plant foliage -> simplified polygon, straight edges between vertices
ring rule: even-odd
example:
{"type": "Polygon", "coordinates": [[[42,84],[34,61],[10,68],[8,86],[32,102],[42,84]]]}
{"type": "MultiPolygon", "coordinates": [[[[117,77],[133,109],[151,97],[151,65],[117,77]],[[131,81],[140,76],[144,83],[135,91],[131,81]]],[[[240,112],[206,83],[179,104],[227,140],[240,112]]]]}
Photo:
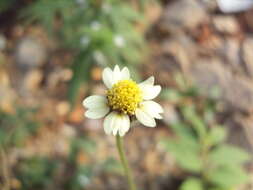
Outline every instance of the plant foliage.
{"type": "Polygon", "coordinates": [[[177,137],[161,141],[167,151],[173,155],[179,167],[189,174],[182,184],[179,190],[224,190],[233,189],[242,184],[246,183],[249,177],[243,168],[243,164],[250,160],[249,154],[242,149],[229,144],[225,143],[227,132],[224,126],[220,125],[215,118],[215,113],[217,113],[216,104],[218,103],[212,98],[210,99],[201,97],[196,89],[182,84],[180,91],[170,90],[166,90],[163,95],[163,97],[173,101],[179,111],[181,118],[169,125],[177,137]],[[196,100],[201,103],[196,103],[196,100]]]}
{"type": "Polygon", "coordinates": [[[76,98],[78,90],[81,84],[89,79],[91,67],[95,64],[102,66],[113,65],[117,64],[126,65],[133,68],[133,65],[140,62],[140,56],[144,49],[144,41],[140,32],[137,31],[137,27],[138,23],[143,22],[143,18],[140,12],[133,9],[130,5],[123,1],[119,0],[106,0],[102,1],[98,0],[41,0],[37,0],[23,12],[22,16],[31,22],[38,21],[46,27],[50,33],[52,35],[59,40],[63,46],[73,51],[75,58],[72,65],[74,75],[69,87],[69,99],[73,104],[76,98]]]}

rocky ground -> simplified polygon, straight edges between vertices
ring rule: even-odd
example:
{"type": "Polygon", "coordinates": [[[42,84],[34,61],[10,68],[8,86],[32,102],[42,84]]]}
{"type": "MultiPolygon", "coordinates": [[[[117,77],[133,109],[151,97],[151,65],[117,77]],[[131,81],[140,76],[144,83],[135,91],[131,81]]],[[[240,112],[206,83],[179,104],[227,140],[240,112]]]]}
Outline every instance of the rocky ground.
{"type": "MultiPolygon", "coordinates": [[[[239,14],[224,14],[220,12],[216,4],[211,1],[180,0],[169,2],[161,14],[160,18],[154,25],[149,32],[148,37],[151,46],[155,46],[153,53],[153,60],[149,65],[150,69],[149,71],[157,73],[160,83],[165,86],[175,85],[175,81],[173,81],[173,75],[177,72],[183,73],[186,77],[199,87],[204,95],[211,95],[210,91],[214,88],[218,87],[220,91],[220,95],[219,100],[224,104],[225,110],[229,115],[227,123],[236,123],[237,128],[241,128],[241,131],[251,131],[253,126],[249,125],[252,117],[253,99],[252,71],[253,51],[252,20],[248,18],[253,14],[251,10],[239,14]]],[[[249,151],[251,146],[249,136],[249,151]]]]}

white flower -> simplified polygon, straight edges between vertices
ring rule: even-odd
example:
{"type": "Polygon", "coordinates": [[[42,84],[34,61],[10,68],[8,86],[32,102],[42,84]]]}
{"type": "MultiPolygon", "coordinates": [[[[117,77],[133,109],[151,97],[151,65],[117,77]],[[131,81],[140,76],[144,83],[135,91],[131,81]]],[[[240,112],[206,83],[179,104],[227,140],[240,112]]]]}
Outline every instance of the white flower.
{"type": "Polygon", "coordinates": [[[253,1],[251,0],[217,0],[218,6],[221,10],[222,11],[226,13],[230,13],[243,11],[249,9],[253,6],[253,1]]]}
{"type": "Polygon", "coordinates": [[[123,37],[120,35],[116,35],[114,38],[114,42],[117,47],[124,47],[125,45],[125,41],[124,37],[123,37]]]}
{"type": "Polygon", "coordinates": [[[84,46],[88,46],[90,42],[90,38],[86,37],[87,36],[82,36],[80,40],[80,43],[84,46]]]}
{"type": "Polygon", "coordinates": [[[90,182],[89,178],[87,176],[83,175],[79,175],[78,177],[78,181],[81,186],[83,187],[87,186],[90,182]]]}
{"type": "Polygon", "coordinates": [[[100,30],[101,26],[100,22],[97,21],[93,21],[91,24],[91,26],[92,30],[96,31],[100,30]]]}
{"type": "Polygon", "coordinates": [[[105,133],[110,134],[124,136],[126,132],[130,129],[130,118],[136,117],[139,122],[148,127],[155,127],[156,123],[155,119],[162,119],[161,113],[163,113],[163,108],[157,103],[151,100],[157,97],[161,90],[161,87],[158,85],[154,85],[154,78],[153,76],[149,78],[143,82],[139,84],[131,80],[129,71],[127,67],[124,67],[121,71],[117,64],[112,71],[110,68],[105,68],[102,75],[103,81],[107,88],[106,96],[95,95],[87,97],[83,102],[84,107],[88,109],[85,113],[85,116],[92,119],[97,119],[102,118],[106,116],[103,124],[105,133]]]}
{"type": "Polygon", "coordinates": [[[99,50],[95,50],[93,53],[93,57],[96,62],[100,65],[106,65],[107,61],[107,60],[104,54],[100,51],[99,50]]]}

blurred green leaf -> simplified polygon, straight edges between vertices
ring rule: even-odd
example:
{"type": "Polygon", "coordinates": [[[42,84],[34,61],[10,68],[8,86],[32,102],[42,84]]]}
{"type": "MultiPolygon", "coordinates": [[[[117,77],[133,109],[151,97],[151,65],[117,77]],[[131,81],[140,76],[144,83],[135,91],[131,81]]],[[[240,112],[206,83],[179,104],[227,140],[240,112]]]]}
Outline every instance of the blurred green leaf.
{"type": "Polygon", "coordinates": [[[210,161],[216,165],[218,166],[229,165],[242,164],[247,161],[249,161],[250,157],[248,153],[239,148],[229,145],[222,145],[217,147],[210,152],[210,161]]]}
{"type": "Polygon", "coordinates": [[[163,89],[161,93],[160,97],[166,100],[173,102],[178,102],[182,97],[178,91],[174,89],[169,89],[168,87],[167,89],[163,89]]]}
{"type": "Polygon", "coordinates": [[[215,127],[210,129],[210,131],[207,138],[208,138],[207,141],[208,139],[208,144],[212,145],[210,146],[216,145],[222,142],[226,139],[227,135],[227,133],[225,129],[223,129],[225,128],[221,126],[217,126],[215,127]]]}
{"type": "Polygon", "coordinates": [[[162,141],[163,146],[174,156],[179,166],[186,170],[194,173],[196,172],[200,172],[202,169],[202,162],[199,155],[199,146],[190,146],[184,141],[176,141],[176,142],[173,140],[166,140],[162,141]]]}
{"type": "Polygon", "coordinates": [[[22,190],[35,189],[42,188],[47,189],[48,186],[52,183],[53,183],[53,178],[54,172],[58,165],[56,161],[41,157],[33,157],[28,159],[27,159],[20,162],[16,171],[17,178],[21,181],[22,185],[22,190]]]}
{"type": "Polygon", "coordinates": [[[194,107],[192,106],[185,106],[183,107],[182,108],[182,112],[184,117],[192,126],[196,131],[199,137],[200,138],[204,138],[206,134],[206,127],[204,121],[198,116],[194,107]]]}
{"type": "Polygon", "coordinates": [[[181,140],[187,141],[186,143],[189,145],[194,146],[198,146],[198,139],[194,133],[193,132],[191,128],[182,122],[177,122],[170,125],[170,126],[178,137],[180,137],[181,140]]]}
{"type": "Polygon", "coordinates": [[[102,167],[104,171],[111,173],[121,174],[121,176],[124,172],[123,168],[120,162],[119,162],[113,158],[109,158],[102,164],[101,168],[102,167]]]}
{"type": "Polygon", "coordinates": [[[68,98],[71,103],[72,107],[75,103],[76,99],[78,95],[79,90],[82,84],[90,78],[90,72],[89,72],[92,65],[93,64],[90,55],[87,54],[89,53],[80,53],[76,58],[72,66],[73,74],[73,76],[70,82],[69,87],[68,94],[68,98]]]}
{"type": "Polygon", "coordinates": [[[95,64],[105,67],[115,65],[115,64],[127,66],[136,64],[141,62],[142,56],[145,56],[144,52],[146,51],[145,41],[141,33],[136,30],[136,23],[140,22],[144,23],[144,19],[143,14],[135,10],[127,2],[116,0],[100,1],[96,2],[92,0],[79,1],[61,0],[38,0],[33,3],[27,8],[25,10],[21,16],[31,22],[37,21],[47,28],[49,32],[59,43],[61,45],[77,55],[76,59],[72,62],[73,77],[70,83],[68,94],[68,99],[73,107],[78,95],[79,89],[84,82],[90,80],[90,68],[95,64]]]}
{"type": "Polygon", "coordinates": [[[82,190],[86,188],[86,186],[90,184],[93,173],[93,165],[82,165],[82,166],[77,168],[77,170],[74,174],[69,180],[66,185],[68,190],[82,190]]]}
{"type": "Polygon", "coordinates": [[[211,98],[212,97],[214,99],[216,99],[220,97],[221,95],[221,89],[217,86],[213,86],[215,87],[212,87],[209,94],[211,98]]]}
{"type": "Polygon", "coordinates": [[[219,186],[222,188],[231,188],[245,183],[249,180],[249,176],[246,173],[241,167],[234,166],[230,166],[228,167],[221,167],[216,169],[209,174],[209,181],[214,184],[219,186]]]}
{"type": "Polygon", "coordinates": [[[25,140],[26,139],[31,136],[35,134],[40,126],[41,126],[39,122],[34,119],[34,114],[36,111],[35,109],[19,107],[16,107],[16,112],[12,114],[8,113],[6,113],[0,110],[0,144],[4,144],[6,146],[22,146],[25,140]]]}
{"type": "Polygon", "coordinates": [[[0,13],[7,10],[7,9],[11,7],[11,5],[15,3],[17,0],[1,0],[0,3],[0,13]]]}
{"type": "Polygon", "coordinates": [[[72,138],[71,147],[71,152],[69,154],[69,159],[71,162],[75,162],[77,154],[81,151],[84,151],[86,153],[91,154],[95,152],[96,150],[96,143],[91,139],[87,137],[81,136],[83,137],[77,137],[73,139],[72,138]]]}
{"type": "Polygon", "coordinates": [[[176,73],[174,76],[174,78],[180,90],[184,91],[185,90],[188,88],[188,85],[186,81],[184,76],[181,74],[180,73],[176,73]]]}
{"type": "Polygon", "coordinates": [[[193,86],[189,86],[181,92],[182,96],[187,97],[195,97],[199,95],[199,92],[197,87],[193,86]]]}
{"type": "Polygon", "coordinates": [[[201,180],[197,178],[189,178],[187,179],[186,179],[180,187],[180,190],[205,190],[203,186],[203,184],[201,180]]]}

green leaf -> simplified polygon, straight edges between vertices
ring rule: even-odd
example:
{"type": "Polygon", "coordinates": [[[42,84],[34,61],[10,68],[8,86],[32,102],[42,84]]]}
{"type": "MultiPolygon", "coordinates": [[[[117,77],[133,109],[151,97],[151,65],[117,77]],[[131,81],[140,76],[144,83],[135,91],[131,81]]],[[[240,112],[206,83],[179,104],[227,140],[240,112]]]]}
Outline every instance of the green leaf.
{"type": "Polygon", "coordinates": [[[124,171],[122,166],[120,162],[119,162],[113,158],[108,158],[101,166],[102,169],[103,167],[103,170],[109,173],[122,174],[120,175],[124,174],[124,171]]]}
{"type": "Polygon", "coordinates": [[[199,148],[194,146],[189,146],[189,144],[182,140],[183,141],[179,141],[167,140],[166,141],[162,141],[162,143],[167,150],[174,156],[177,162],[181,168],[186,170],[190,172],[196,173],[201,171],[203,166],[202,163],[202,162],[199,156],[199,148]]]}
{"type": "Polygon", "coordinates": [[[218,166],[228,165],[241,164],[247,161],[249,161],[250,157],[248,153],[239,148],[229,145],[222,145],[218,147],[211,151],[210,156],[210,158],[211,162],[218,166]]]}
{"type": "Polygon", "coordinates": [[[189,178],[185,181],[184,181],[180,188],[180,190],[204,190],[203,184],[201,180],[197,178],[189,178]]]}
{"type": "Polygon", "coordinates": [[[0,12],[6,11],[7,9],[11,7],[11,5],[15,3],[17,0],[1,0],[0,3],[0,12]]]}
{"type": "Polygon", "coordinates": [[[211,172],[210,173],[208,178],[210,182],[221,187],[222,188],[230,188],[246,183],[249,179],[249,177],[243,169],[239,167],[235,166],[232,166],[228,167],[221,167],[216,169],[211,172]]]}
{"type": "Polygon", "coordinates": [[[211,128],[207,138],[208,140],[208,144],[212,145],[210,146],[216,145],[224,141],[227,135],[227,133],[225,129],[221,127],[214,127],[216,128],[211,128]]]}
{"type": "Polygon", "coordinates": [[[172,102],[178,102],[182,97],[178,91],[174,89],[170,89],[169,88],[162,90],[161,95],[160,94],[161,98],[162,98],[172,102]]]}
{"type": "Polygon", "coordinates": [[[198,135],[200,138],[204,138],[204,137],[206,134],[206,129],[204,121],[198,116],[194,107],[192,106],[187,106],[186,108],[186,106],[182,108],[182,112],[184,117],[192,126],[196,131],[198,135]]]}
{"type": "Polygon", "coordinates": [[[87,55],[87,53],[79,53],[79,54],[74,61],[73,66],[72,64],[73,76],[70,82],[68,92],[68,98],[72,106],[73,106],[78,95],[79,90],[82,84],[90,78],[90,73],[89,71],[93,63],[91,60],[91,59],[90,55],[87,55]]]}
{"type": "Polygon", "coordinates": [[[184,140],[186,144],[190,145],[191,146],[198,146],[198,140],[196,136],[193,132],[191,128],[185,124],[181,122],[177,122],[170,125],[171,129],[172,127],[173,132],[175,132],[178,137],[180,137],[181,142],[183,140],[184,140]]]}

